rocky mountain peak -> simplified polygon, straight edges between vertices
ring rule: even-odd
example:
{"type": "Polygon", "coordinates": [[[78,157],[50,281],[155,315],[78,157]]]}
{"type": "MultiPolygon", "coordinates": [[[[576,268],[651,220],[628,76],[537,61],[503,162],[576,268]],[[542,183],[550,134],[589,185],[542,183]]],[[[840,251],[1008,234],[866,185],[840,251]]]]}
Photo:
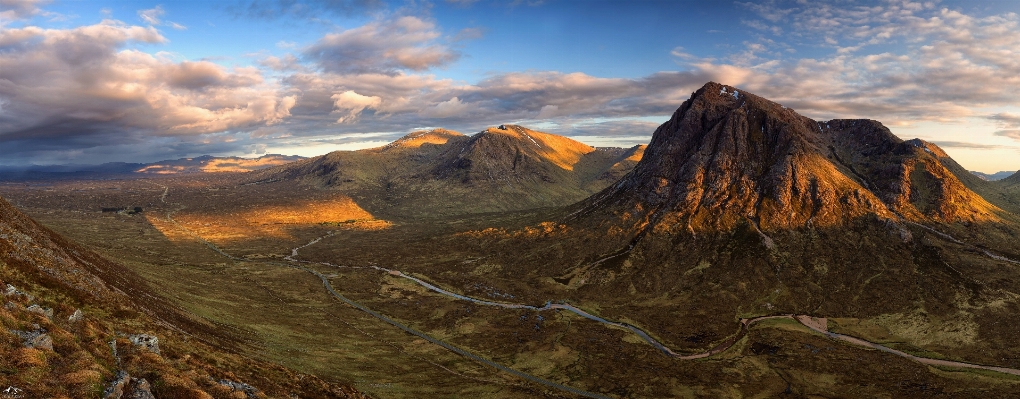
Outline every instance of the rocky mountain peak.
{"type": "Polygon", "coordinates": [[[735,87],[709,82],[680,106],[670,119],[656,130],[643,158],[633,171],[616,184],[590,199],[579,214],[611,214],[661,230],[724,230],[746,221],[762,231],[803,227],[841,225],[863,217],[883,219],[935,220],[939,222],[995,219],[996,208],[965,187],[956,176],[957,165],[939,146],[918,139],[902,141],[878,121],[859,119],[811,120],[784,106],[735,87]]]}
{"type": "Polygon", "coordinates": [[[669,120],[656,130],[642,160],[630,174],[595,201],[602,203],[607,202],[644,216],[652,224],[696,231],[730,228],[739,223],[748,222],[763,230],[798,227],[808,225],[831,225],[868,214],[886,218],[894,217],[881,200],[829,160],[827,146],[831,141],[817,122],[802,116],[788,108],[737,88],[710,82],[685,101],[669,120]]]}

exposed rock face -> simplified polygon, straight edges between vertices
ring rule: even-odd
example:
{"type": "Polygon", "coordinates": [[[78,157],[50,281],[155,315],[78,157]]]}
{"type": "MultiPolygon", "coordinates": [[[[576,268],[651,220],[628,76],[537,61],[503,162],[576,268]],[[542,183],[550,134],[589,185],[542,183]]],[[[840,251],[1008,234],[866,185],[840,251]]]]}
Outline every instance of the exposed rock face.
{"type": "Polygon", "coordinates": [[[111,382],[107,386],[104,391],[103,396],[104,399],[121,399],[123,396],[130,382],[130,376],[125,370],[120,370],[111,382]]]}
{"type": "Polygon", "coordinates": [[[632,172],[615,185],[588,200],[579,214],[605,214],[605,209],[646,228],[689,231],[726,230],[746,221],[762,231],[813,226],[838,226],[866,216],[892,221],[902,218],[946,220],[994,218],[994,207],[966,188],[940,161],[949,157],[935,145],[917,140],[902,142],[878,122],[867,120],[838,120],[818,122],[802,116],[788,108],[749,93],[713,82],[705,85],[682,104],[670,120],[656,130],[644,156],[632,172]]]}
{"type": "Polygon", "coordinates": [[[48,319],[52,319],[54,314],[52,308],[45,308],[34,304],[27,307],[26,310],[30,312],[42,315],[48,318],[48,319]]]}
{"type": "Polygon", "coordinates": [[[129,338],[130,342],[137,347],[144,349],[157,354],[160,354],[159,343],[158,337],[152,335],[144,334],[138,334],[134,335],[130,335],[129,338]]]}
{"type": "Polygon", "coordinates": [[[33,348],[53,351],[53,343],[52,338],[48,335],[46,330],[42,329],[38,329],[31,331],[9,330],[23,340],[23,344],[25,348],[33,348]]]}
{"type": "Polygon", "coordinates": [[[251,385],[244,383],[236,382],[224,379],[220,379],[217,383],[226,387],[230,389],[234,392],[239,392],[244,393],[247,398],[253,399],[258,397],[259,390],[251,385]]]}
{"type": "Polygon", "coordinates": [[[126,393],[125,399],[156,399],[151,392],[151,387],[148,381],[143,378],[131,378],[131,384],[129,392],[126,393]]]}

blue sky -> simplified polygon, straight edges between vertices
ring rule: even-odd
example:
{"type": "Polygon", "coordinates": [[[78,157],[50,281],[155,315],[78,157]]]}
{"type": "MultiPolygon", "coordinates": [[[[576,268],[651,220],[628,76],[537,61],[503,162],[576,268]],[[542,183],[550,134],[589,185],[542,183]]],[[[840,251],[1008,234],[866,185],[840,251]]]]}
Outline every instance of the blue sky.
{"type": "Polygon", "coordinates": [[[317,155],[334,150],[378,146],[418,128],[443,127],[469,134],[500,123],[518,123],[599,145],[627,146],[647,142],[651,134],[694,90],[710,80],[736,86],[779,102],[815,119],[866,118],[882,121],[903,139],[918,137],[937,143],[967,168],[988,172],[1020,168],[1020,1],[775,1],[759,2],[699,1],[410,1],[352,0],[76,1],[0,0],[0,145],[5,149],[0,164],[98,163],[112,161],[145,162],[203,154],[254,156],[266,153],[317,155]]]}

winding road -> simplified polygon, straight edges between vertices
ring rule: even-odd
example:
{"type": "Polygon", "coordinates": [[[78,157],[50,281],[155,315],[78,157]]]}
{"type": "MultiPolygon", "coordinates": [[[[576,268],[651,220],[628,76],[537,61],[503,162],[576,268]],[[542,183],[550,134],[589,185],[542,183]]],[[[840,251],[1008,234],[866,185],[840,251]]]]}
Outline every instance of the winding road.
{"type": "MultiPolygon", "coordinates": [[[[302,270],[319,278],[327,291],[337,299],[384,322],[453,352],[483,364],[533,382],[562,391],[590,398],[609,399],[608,396],[571,387],[525,373],[496,363],[398,322],[344,296],[335,290],[326,275],[299,264],[319,264],[337,268],[372,269],[409,280],[432,291],[448,297],[481,305],[510,309],[524,309],[536,311],[563,310],[608,326],[629,330],[666,355],[681,360],[689,360],[706,358],[726,351],[743,338],[753,324],[767,320],[780,319],[794,320],[811,330],[835,340],[900,356],[926,365],[986,370],[1020,376],[1020,369],[1002,367],[919,357],[859,338],[827,331],[827,320],[806,315],[787,314],[771,315],[740,319],[740,329],[738,333],[714,348],[705,352],[686,355],[678,353],[664,345],[639,328],[626,323],[608,320],[592,314],[565,302],[548,302],[542,306],[489,301],[458,294],[444,289],[400,271],[376,266],[357,267],[336,265],[328,262],[311,262],[297,259],[299,250],[318,243],[334,234],[330,232],[301,246],[292,249],[290,254],[284,258],[288,263],[262,262],[302,270]]],[[[182,207],[165,213],[167,220],[222,256],[238,262],[253,262],[250,260],[230,255],[173,219],[172,215],[182,207]]],[[[166,199],[170,187],[156,183],[151,183],[165,188],[160,198],[164,204],[169,205],[166,199]]],[[[986,252],[987,256],[1013,263],[1017,261],[998,257],[986,252]]]]}

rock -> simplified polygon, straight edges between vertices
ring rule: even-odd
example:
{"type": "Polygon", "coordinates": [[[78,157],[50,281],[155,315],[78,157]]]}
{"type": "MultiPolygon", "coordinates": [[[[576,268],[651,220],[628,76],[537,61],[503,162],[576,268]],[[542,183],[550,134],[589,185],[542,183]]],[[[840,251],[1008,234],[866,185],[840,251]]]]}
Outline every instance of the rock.
{"type": "Polygon", "coordinates": [[[14,311],[18,309],[21,306],[16,303],[12,302],[6,302],[5,304],[5,308],[10,311],[14,311]]]}
{"type": "Polygon", "coordinates": [[[137,334],[131,335],[129,337],[130,342],[137,347],[139,347],[148,350],[153,353],[160,354],[158,339],[156,336],[145,334],[137,334]]]}
{"type": "Polygon", "coordinates": [[[7,398],[14,399],[19,399],[24,397],[24,390],[17,387],[12,386],[8,386],[7,388],[0,392],[0,397],[7,399],[7,398]]]}
{"type": "Polygon", "coordinates": [[[150,385],[146,379],[142,378],[131,378],[130,392],[125,397],[125,399],[155,399],[154,395],[152,394],[150,385]]]}
{"type": "Polygon", "coordinates": [[[34,348],[48,350],[53,351],[53,342],[51,337],[47,334],[41,334],[26,342],[25,346],[29,348],[34,348]]]}
{"type": "Polygon", "coordinates": [[[236,382],[224,379],[222,379],[218,381],[218,385],[219,384],[229,388],[235,392],[241,392],[245,393],[248,398],[251,399],[257,398],[259,391],[258,389],[250,385],[244,383],[236,382]]]}
{"type": "Polygon", "coordinates": [[[127,388],[130,381],[130,375],[125,371],[120,369],[114,379],[114,380],[110,382],[104,390],[103,395],[103,399],[120,399],[123,397],[124,393],[127,388]]]}
{"type": "Polygon", "coordinates": [[[11,284],[7,284],[3,292],[3,296],[24,296],[30,301],[34,301],[34,296],[19,290],[11,284]]]}
{"type": "Polygon", "coordinates": [[[27,311],[39,314],[51,319],[53,318],[54,313],[52,308],[45,308],[40,306],[36,304],[33,304],[26,309],[27,311]]]}
{"type": "Polygon", "coordinates": [[[73,323],[75,323],[82,320],[83,318],[83,313],[80,309],[76,309],[73,314],[68,317],[68,322],[73,323]]]}
{"type": "Polygon", "coordinates": [[[51,337],[47,333],[45,329],[37,329],[33,331],[9,330],[12,333],[18,336],[23,340],[23,346],[27,348],[32,348],[48,350],[53,350],[53,342],[51,337]]]}

